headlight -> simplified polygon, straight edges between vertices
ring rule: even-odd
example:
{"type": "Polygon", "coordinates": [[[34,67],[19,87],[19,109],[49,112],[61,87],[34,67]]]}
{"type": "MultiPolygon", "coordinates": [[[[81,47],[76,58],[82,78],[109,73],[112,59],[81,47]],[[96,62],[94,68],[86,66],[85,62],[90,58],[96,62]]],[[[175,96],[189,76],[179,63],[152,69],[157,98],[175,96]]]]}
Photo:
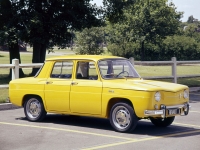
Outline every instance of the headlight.
{"type": "Polygon", "coordinates": [[[160,92],[156,92],[155,95],[155,99],[158,103],[161,99],[161,95],[160,92]]]}
{"type": "Polygon", "coordinates": [[[185,99],[189,98],[189,94],[188,90],[184,90],[183,96],[185,99]]]}

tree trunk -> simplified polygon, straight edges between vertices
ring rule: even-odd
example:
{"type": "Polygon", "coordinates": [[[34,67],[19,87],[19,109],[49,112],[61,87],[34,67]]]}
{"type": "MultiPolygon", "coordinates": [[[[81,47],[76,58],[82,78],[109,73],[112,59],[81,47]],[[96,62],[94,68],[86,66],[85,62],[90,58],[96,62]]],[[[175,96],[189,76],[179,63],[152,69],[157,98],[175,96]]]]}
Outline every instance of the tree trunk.
{"type": "Polygon", "coordinates": [[[141,54],[141,60],[144,61],[145,59],[145,52],[144,45],[144,41],[142,41],[141,44],[141,52],[140,50],[141,54]]]}
{"type": "MultiPolygon", "coordinates": [[[[18,42],[14,43],[11,43],[11,45],[9,47],[10,63],[11,65],[12,63],[12,59],[19,59],[19,63],[20,65],[21,61],[19,49],[18,42]]],[[[19,70],[19,76],[20,78],[24,77],[24,73],[21,67],[19,70]]],[[[9,77],[13,76],[12,75],[12,69],[10,69],[9,77]]]]}
{"type": "MultiPolygon", "coordinates": [[[[39,43],[35,42],[33,45],[33,50],[32,63],[44,63],[46,55],[46,45],[44,44],[39,43]]],[[[32,71],[31,75],[33,76],[38,72],[39,68],[33,68],[32,71]]]]}

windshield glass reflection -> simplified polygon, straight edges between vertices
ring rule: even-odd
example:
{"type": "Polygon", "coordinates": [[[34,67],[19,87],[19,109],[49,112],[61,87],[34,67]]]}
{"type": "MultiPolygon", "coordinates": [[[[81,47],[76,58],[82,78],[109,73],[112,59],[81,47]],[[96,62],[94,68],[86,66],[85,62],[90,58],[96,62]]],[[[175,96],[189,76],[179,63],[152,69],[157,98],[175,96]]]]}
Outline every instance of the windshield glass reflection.
{"type": "Polygon", "coordinates": [[[131,61],[129,61],[125,59],[104,59],[106,60],[102,60],[98,63],[102,78],[106,79],[110,79],[127,78],[137,78],[141,77],[139,75],[134,68],[130,62],[131,61]]]}

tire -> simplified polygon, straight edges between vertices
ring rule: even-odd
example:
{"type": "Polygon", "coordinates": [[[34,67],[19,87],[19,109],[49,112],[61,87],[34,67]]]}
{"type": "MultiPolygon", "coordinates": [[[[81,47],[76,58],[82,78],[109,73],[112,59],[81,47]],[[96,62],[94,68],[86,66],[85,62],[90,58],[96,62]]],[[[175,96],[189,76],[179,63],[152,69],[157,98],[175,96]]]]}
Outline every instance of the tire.
{"type": "Polygon", "coordinates": [[[111,126],[117,131],[120,132],[130,132],[134,130],[137,125],[138,120],[137,116],[136,116],[133,108],[128,104],[123,102],[119,102],[114,105],[113,106],[110,112],[110,116],[109,118],[111,126]]]}
{"type": "Polygon", "coordinates": [[[41,99],[36,97],[32,97],[32,98],[27,99],[24,104],[24,111],[26,118],[30,121],[36,122],[38,121],[42,121],[45,117],[47,112],[45,111],[44,106],[41,99]]]}
{"type": "Polygon", "coordinates": [[[171,117],[165,118],[150,118],[151,122],[156,126],[161,127],[166,127],[170,125],[171,125],[175,118],[175,116],[171,117]]]}

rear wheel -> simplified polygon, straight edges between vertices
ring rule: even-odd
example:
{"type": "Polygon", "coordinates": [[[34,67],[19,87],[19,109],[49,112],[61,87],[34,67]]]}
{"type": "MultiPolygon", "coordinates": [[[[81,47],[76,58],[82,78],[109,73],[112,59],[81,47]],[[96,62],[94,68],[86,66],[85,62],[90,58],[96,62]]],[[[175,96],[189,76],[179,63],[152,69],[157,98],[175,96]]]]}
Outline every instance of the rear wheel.
{"type": "Polygon", "coordinates": [[[175,118],[175,116],[171,117],[165,118],[150,118],[151,122],[156,126],[161,127],[166,127],[170,125],[171,125],[175,118]]]}
{"type": "Polygon", "coordinates": [[[24,108],[24,112],[26,116],[26,118],[30,121],[40,121],[44,119],[46,115],[46,110],[45,112],[44,106],[41,99],[39,98],[34,97],[30,98],[25,101],[24,108]]]}
{"type": "Polygon", "coordinates": [[[129,132],[135,129],[138,120],[133,109],[129,104],[122,102],[114,104],[110,112],[110,122],[112,126],[116,131],[123,132],[129,132]]]}

